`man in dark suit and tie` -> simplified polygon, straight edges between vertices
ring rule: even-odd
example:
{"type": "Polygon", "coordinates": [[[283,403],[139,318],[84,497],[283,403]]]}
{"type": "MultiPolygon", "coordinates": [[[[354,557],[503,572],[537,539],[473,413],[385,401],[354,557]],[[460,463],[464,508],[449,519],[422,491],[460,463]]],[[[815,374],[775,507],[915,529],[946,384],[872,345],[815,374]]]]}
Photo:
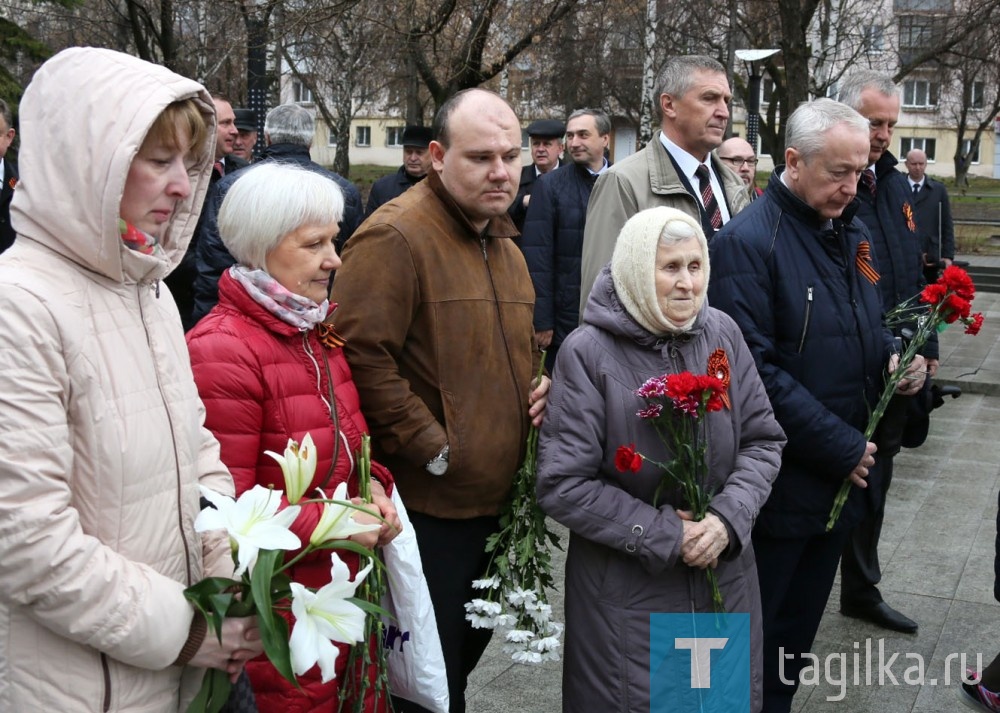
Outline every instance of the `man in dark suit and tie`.
{"type": "Polygon", "coordinates": [[[6,101],[0,100],[0,173],[4,182],[0,186],[0,254],[12,245],[15,237],[15,233],[10,223],[9,209],[18,177],[16,166],[5,156],[15,136],[12,113],[6,101]]]}
{"type": "Polygon", "coordinates": [[[923,241],[924,272],[926,281],[930,283],[936,280],[940,270],[952,263],[955,252],[954,230],[949,198],[944,184],[926,176],[927,158],[925,153],[918,149],[913,149],[906,156],[907,179],[912,195],[913,210],[918,231],[923,241]]]}

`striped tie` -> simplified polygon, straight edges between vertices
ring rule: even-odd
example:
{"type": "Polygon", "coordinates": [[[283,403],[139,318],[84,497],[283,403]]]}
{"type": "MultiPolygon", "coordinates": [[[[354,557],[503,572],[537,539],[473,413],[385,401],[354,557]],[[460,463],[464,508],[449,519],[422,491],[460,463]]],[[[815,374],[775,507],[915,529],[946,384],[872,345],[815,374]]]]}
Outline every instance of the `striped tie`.
{"type": "Polygon", "coordinates": [[[856,257],[856,265],[860,273],[873,284],[876,284],[880,278],[879,274],[874,268],[871,262],[871,250],[869,241],[861,241],[858,245],[856,257]]]}
{"type": "Polygon", "coordinates": [[[860,184],[864,186],[872,197],[875,198],[876,194],[876,185],[874,173],[870,170],[866,169],[862,173],[860,180],[860,184]]]}
{"type": "Polygon", "coordinates": [[[700,164],[695,172],[698,177],[702,203],[706,214],[709,216],[711,225],[715,230],[719,230],[722,225],[722,217],[720,208],[713,191],[708,167],[704,164],[700,164]]]}

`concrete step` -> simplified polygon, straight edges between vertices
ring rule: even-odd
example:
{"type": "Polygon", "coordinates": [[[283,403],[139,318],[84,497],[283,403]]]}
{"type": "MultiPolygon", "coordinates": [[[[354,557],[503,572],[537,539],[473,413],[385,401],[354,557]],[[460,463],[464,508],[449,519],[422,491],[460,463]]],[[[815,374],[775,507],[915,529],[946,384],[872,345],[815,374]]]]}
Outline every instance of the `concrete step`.
{"type": "Polygon", "coordinates": [[[976,286],[977,291],[986,292],[1000,293],[1000,267],[970,264],[966,269],[976,286]]]}

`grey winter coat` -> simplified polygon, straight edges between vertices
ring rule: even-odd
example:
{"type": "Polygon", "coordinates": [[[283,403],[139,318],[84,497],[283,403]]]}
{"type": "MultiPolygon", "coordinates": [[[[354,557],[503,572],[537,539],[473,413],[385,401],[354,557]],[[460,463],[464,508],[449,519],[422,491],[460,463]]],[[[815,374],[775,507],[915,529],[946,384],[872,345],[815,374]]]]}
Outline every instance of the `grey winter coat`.
{"type": "Polygon", "coordinates": [[[725,522],[731,541],[716,570],[728,613],[745,612],[751,615],[751,711],[761,708],[762,646],[759,586],[750,535],[755,519],[777,475],[784,438],[739,329],[729,317],[705,304],[689,333],[660,339],[640,327],[620,304],[607,266],[594,285],[581,327],[568,337],[561,347],[540,440],[537,495],[546,512],[571,530],[566,576],[566,632],[563,683],[563,711],[649,711],[649,614],[656,612],[712,612],[712,603],[704,572],[685,565],[681,559],[682,523],[674,509],[686,507],[677,490],[665,490],[659,509],[651,505],[662,471],[646,462],[638,473],[619,473],[613,464],[617,447],[633,443],[642,454],[664,461],[671,457],[651,426],[635,415],[646,403],[632,392],[650,377],[684,371],[706,373],[708,356],[717,348],[724,348],[731,367],[730,408],[708,415],[709,480],[716,493],[709,508],[725,522]]]}

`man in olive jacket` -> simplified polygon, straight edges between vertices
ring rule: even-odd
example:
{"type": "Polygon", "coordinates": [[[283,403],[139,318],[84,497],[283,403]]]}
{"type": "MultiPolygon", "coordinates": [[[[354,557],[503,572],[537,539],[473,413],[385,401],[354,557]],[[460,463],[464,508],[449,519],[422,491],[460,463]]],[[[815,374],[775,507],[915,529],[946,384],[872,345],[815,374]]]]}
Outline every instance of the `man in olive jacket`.
{"type": "MultiPolygon", "coordinates": [[[[506,212],[516,194],[520,163],[520,125],[511,108],[498,94],[473,88],[455,95],[442,106],[434,122],[435,140],[429,144],[433,167],[425,180],[379,208],[347,243],[331,298],[340,305],[335,318],[372,433],[374,456],[391,469],[415,530],[444,652],[452,712],[463,711],[466,680],[489,641],[492,631],[472,628],[465,620],[464,604],[475,597],[471,581],[482,576],[487,564],[485,541],[498,527],[498,517],[522,458],[530,422],[541,423],[549,382],[531,383],[541,358],[533,342],[533,288],[524,260],[511,238],[518,234],[506,212]]],[[[411,703],[399,702],[396,711],[421,711],[411,703]]]]}
{"type": "Polygon", "coordinates": [[[711,154],[724,140],[729,116],[728,104],[731,94],[725,69],[714,59],[704,56],[678,56],[668,60],[657,81],[655,110],[661,121],[661,128],[645,148],[614,165],[599,178],[592,192],[588,207],[582,257],[580,301],[581,315],[598,274],[611,257],[620,230],[632,215],[647,208],[665,206],[681,210],[700,222],[709,241],[719,228],[751,202],[742,178],[711,154]]]}

